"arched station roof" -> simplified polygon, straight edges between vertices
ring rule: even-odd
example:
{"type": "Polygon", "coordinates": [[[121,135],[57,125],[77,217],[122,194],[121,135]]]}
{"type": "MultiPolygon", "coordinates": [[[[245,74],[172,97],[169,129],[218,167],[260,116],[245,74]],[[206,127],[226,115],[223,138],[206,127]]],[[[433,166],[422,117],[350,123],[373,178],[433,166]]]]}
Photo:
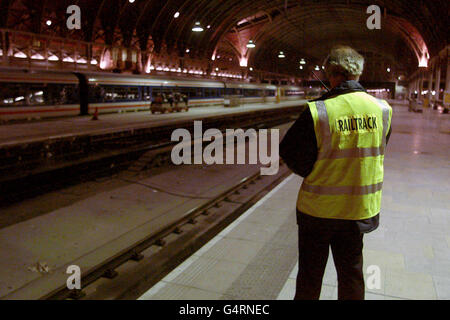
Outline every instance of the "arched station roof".
{"type": "Polygon", "coordinates": [[[398,69],[408,73],[417,69],[418,60],[431,58],[447,45],[448,0],[377,0],[174,0],[50,0],[0,0],[0,28],[13,29],[73,38],[90,42],[99,41],[111,45],[133,46],[145,50],[151,50],[157,54],[163,50],[207,60],[220,55],[233,57],[243,65],[251,65],[266,71],[300,73],[297,67],[299,59],[303,58],[309,61],[311,65],[320,64],[331,47],[337,44],[346,44],[352,46],[367,57],[369,72],[378,72],[382,63],[392,63],[398,69]],[[70,31],[66,28],[67,6],[77,4],[82,11],[82,29],[70,31]],[[366,9],[373,4],[381,7],[381,30],[369,30],[366,26],[366,21],[370,15],[366,9]],[[199,33],[192,32],[192,28],[197,20],[205,30],[199,33]],[[250,39],[257,43],[254,49],[249,50],[246,45],[250,39]],[[287,57],[281,61],[276,58],[279,51],[283,51],[287,57]],[[53,22],[49,27],[45,22],[49,19],[53,22]],[[180,15],[175,18],[176,11],[180,15]]]}

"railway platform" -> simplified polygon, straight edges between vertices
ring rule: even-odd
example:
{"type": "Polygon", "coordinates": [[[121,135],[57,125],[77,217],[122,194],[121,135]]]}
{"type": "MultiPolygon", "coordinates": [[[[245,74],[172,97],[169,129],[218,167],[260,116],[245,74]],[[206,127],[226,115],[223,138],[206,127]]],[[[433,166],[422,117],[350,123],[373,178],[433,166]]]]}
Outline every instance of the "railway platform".
{"type": "Polygon", "coordinates": [[[210,117],[237,114],[250,111],[264,110],[268,110],[280,107],[295,106],[303,103],[307,100],[291,100],[278,103],[268,103],[247,104],[240,106],[230,108],[226,108],[222,106],[214,106],[190,108],[188,112],[161,114],[151,114],[150,111],[140,111],[134,112],[101,114],[98,121],[91,121],[92,116],[63,117],[36,121],[16,123],[6,123],[0,126],[0,149],[11,145],[24,144],[28,144],[33,142],[59,139],[84,135],[91,135],[103,133],[114,133],[129,129],[138,129],[144,127],[150,127],[167,125],[182,120],[196,120],[210,117]]]}
{"type": "MultiPolygon", "coordinates": [[[[202,120],[204,130],[211,128],[222,130],[243,126],[262,121],[266,122],[299,114],[303,100],[276,103],[246,105],[239,107],[227,108],[214,106],[193,108],[188,112],[153,115],[148,111],[120,114],[114,114],[100,115],[100,120],[94,121],[89,117],[77,117],[56,119],[49,121],[3,125],[0,126],[0,183],[15,181],[14,187],[10,184],[12,192],[22,188],[23,180],[40,175],[74,175],[72,168],[104,168],[117,166],[117,164],[137,159],[142,153],[149,149],[156,149],[171,143],[171,133],[178,128],[186,128],[192,131],[194,120],[202,120]]],[[[40,179],[47,180],[46,176],[40,179]]]]}
{"type": "MultiPolygon", "coordinates": [[[[449,183],[450,176],[448,136],[450,129],[448,116],[428,110],[423,114],[408,113],[406,106],[397,104],[394,108],[392,132],[385,159],[385,174],[380,225],[377,230],[364,236],[364,268],[366,283],[366,300],[423,300],[450,299],[450,220],[449,183]],[[374,275],[370,265],[379,268],[379,285],[367,286],[367,277],[374,275]]],[[[188,300],[201,299],[271,300],[275,299],[288,300],[293,298],[298,267],[297,260],[297,228],[295,214],[296,197],[302,179],[295,175],[291,175],[239,218],[139,298],[143,300],[172,299],[188,300]]],[[[323,282],[320,300],[337,300],[337,277],[330,252],[323,282]]]]}

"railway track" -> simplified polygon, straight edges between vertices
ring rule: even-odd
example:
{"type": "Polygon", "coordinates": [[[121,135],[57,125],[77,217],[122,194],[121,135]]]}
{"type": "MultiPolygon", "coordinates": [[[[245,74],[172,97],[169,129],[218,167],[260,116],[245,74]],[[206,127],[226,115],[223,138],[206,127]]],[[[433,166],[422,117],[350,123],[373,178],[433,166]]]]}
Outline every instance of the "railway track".
{"type": "Polygon", "coordinates": [[[271,176],[261,176],[259,172],[250,174],[218,196],[187,212],[182,219],[169,223],[165,228],[137,242],[125,250],[113,256],[102,264],[83,274],[81,281],[82,289],[70,290],[64,285],[54,292],[43,295],[41,299],[59,300],[68,299],[136,299],[207,242],[248,209],[291,173],[283,163],[277,175],[271,176]]]}

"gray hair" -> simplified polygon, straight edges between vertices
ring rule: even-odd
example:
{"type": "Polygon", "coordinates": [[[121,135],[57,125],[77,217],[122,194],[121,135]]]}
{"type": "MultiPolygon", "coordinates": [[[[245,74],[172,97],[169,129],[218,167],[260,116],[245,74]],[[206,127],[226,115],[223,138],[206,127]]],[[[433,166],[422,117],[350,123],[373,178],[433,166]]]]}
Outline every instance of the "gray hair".
{"type": "Polygon", "coordinates": [[[325,64],[326,72],[328,77],[333,76],[343,75],[346,79],[351,80],[358,80],[363,71],[364,65],[364,57],[355,50],[350,47],[346,46],[339,46],[332,49],[329,55],[326,59],[325,64]]]}

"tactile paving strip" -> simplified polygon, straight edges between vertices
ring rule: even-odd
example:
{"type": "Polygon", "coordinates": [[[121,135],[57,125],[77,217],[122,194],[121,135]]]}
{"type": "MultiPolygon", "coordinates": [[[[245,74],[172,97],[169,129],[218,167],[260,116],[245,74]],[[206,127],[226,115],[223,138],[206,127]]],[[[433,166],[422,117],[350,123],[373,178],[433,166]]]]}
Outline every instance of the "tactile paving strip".
{"type": "Polygon", "coordinates": [[[297,248],[293,243],[295,244],[297,233],[296,225],[292,226],[292,219],[286,219],[286,221],[278,230],[272,238],[260,249],[255,257],[250,262],[246,268],[234,282],[229,289],[225,292],[225,296],[230,296],[245,300],[275,300],[283,287],[297,261],[297,248]],[[284,238],[286,241],[279,241],[284,238]]]}

